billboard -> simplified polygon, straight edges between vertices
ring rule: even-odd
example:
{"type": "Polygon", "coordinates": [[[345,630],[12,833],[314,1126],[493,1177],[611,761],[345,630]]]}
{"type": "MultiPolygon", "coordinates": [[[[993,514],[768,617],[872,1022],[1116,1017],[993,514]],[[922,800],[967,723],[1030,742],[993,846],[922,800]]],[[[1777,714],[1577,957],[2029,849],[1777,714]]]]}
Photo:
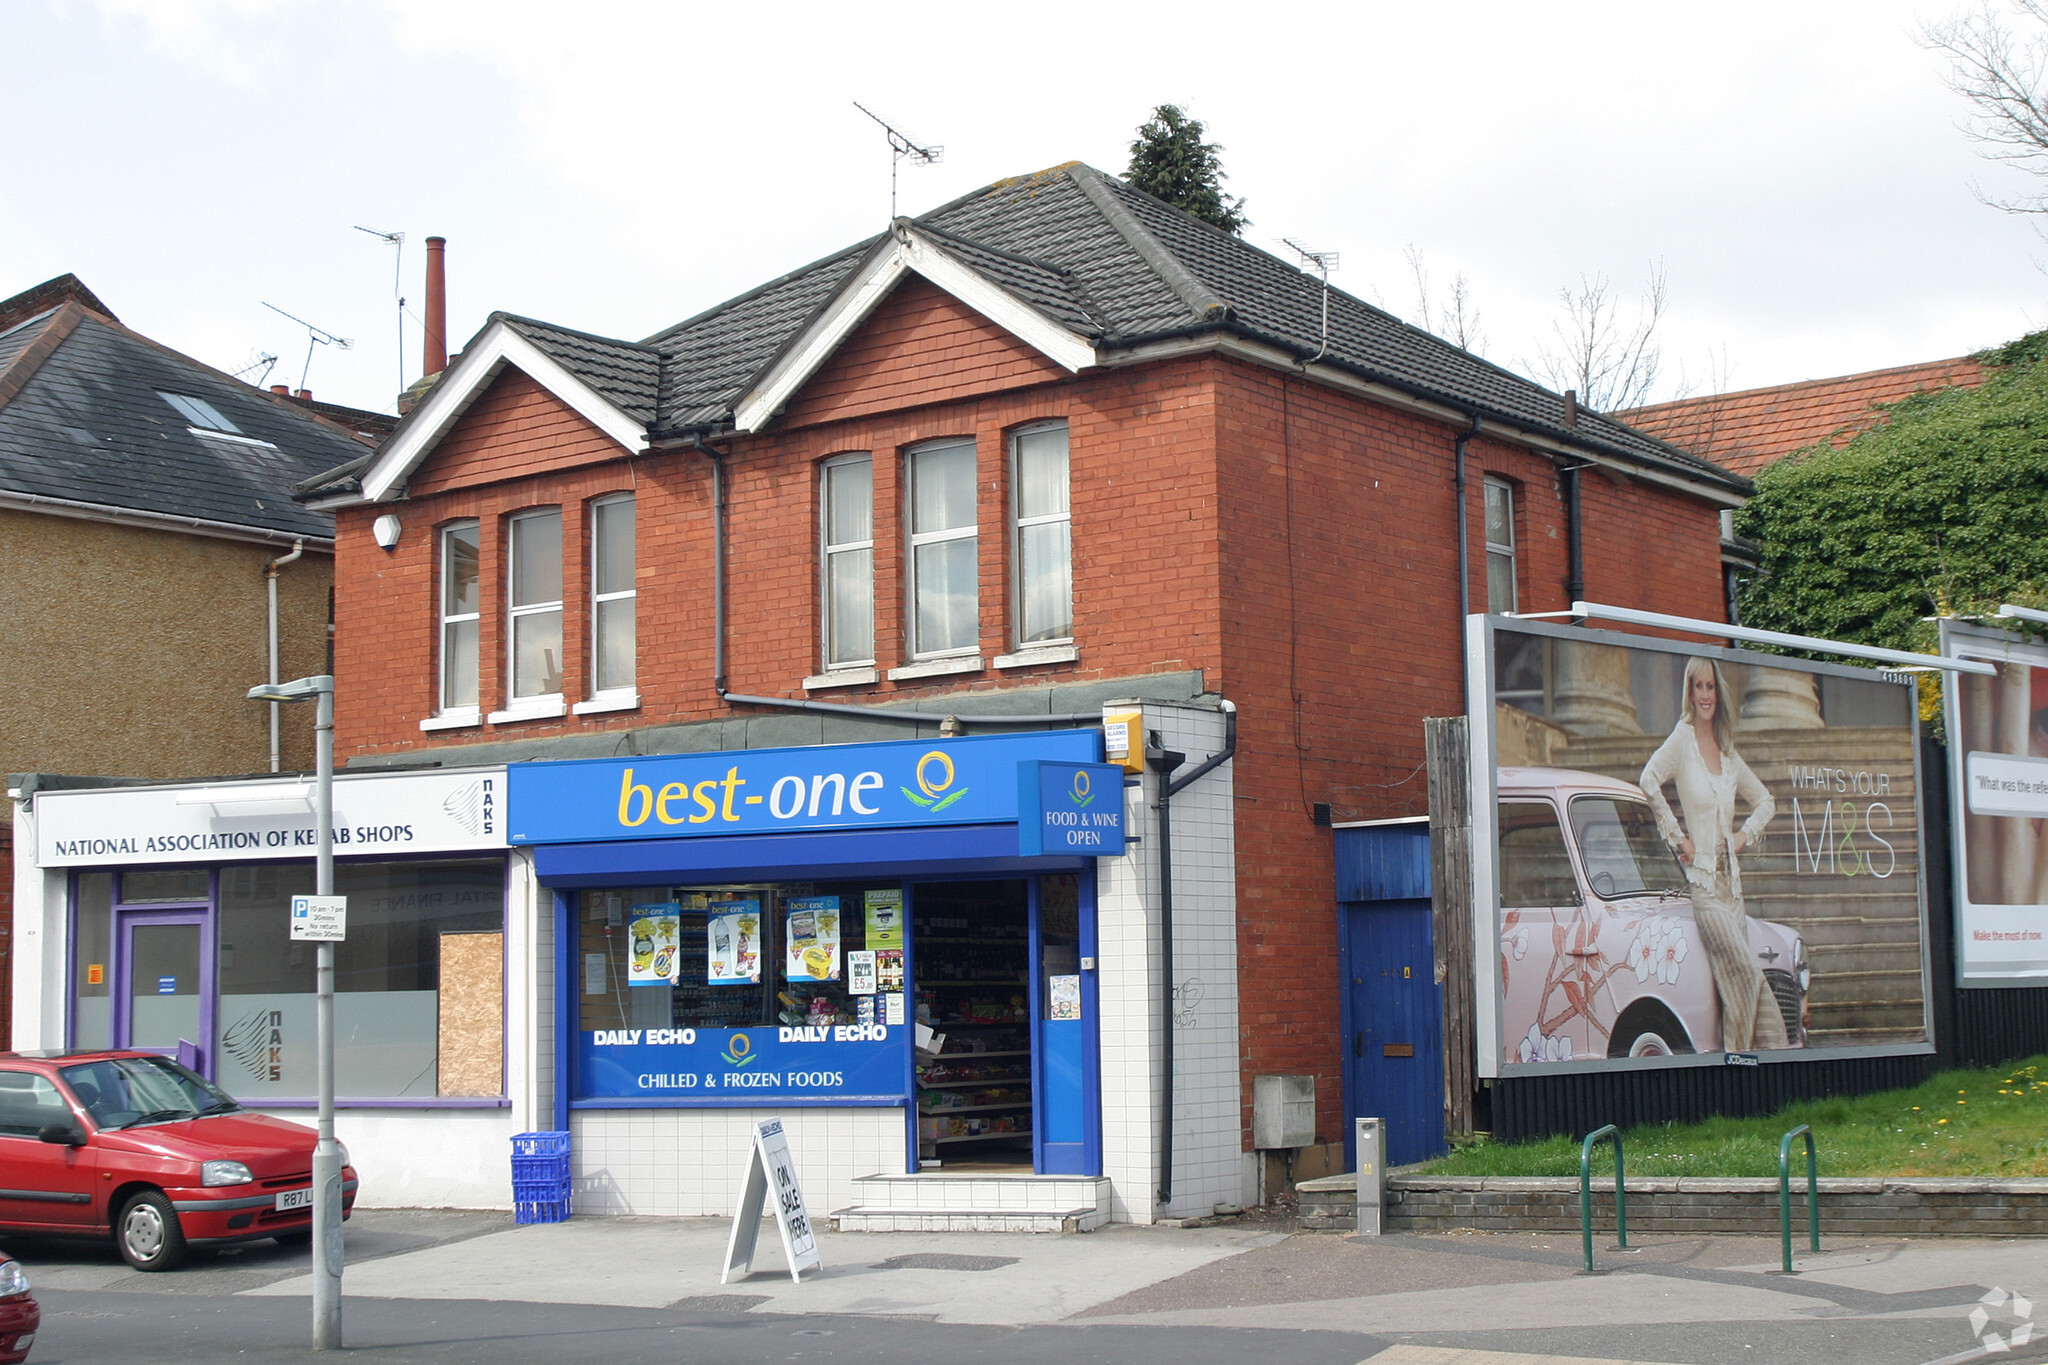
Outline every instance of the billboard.
{"type": "Polygon", "coordinates": [[[2012,634],[1944,619],[1941,623],[1941,648],[1946,655],[1991,661],[1999,667],[1997,677],[1958,674],[1946,680],[1945,697],[1953,819],[1958,983],[1964,986],[2039,986],[2048,981],[2048,645],[2012,634]]]}
{"type": "Polygon", "coordinates": [[[1493,617],[1469,618],[1479,1074],[1761,1062],[1930,1050],[1927,927],[1921,861],[1917,706],[1910,681],[1878,672],[1669,640],[1493,617]]]}

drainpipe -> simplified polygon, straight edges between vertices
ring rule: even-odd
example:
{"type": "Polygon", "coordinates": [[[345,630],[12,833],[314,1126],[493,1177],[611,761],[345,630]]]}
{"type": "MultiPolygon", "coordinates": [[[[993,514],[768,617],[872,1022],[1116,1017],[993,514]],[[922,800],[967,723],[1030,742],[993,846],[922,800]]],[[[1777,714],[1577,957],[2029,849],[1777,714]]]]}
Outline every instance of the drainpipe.
{"type": "MultiPolygon", "coordinates": [[[[1455,463],[1454,481],[1457,506],[1456,517],[1459,599],[1459,615],[1457,625],[1459,643],[1458,652],[1462,657],[1464,622],[1471,610],[1469,575],[1469,546],[1466,444],[1482,430],[1482,420],[1476,412],[1471,418],[1471,427],[1454,439],[1455,463]]],[[[1464,676],[1465,670],[1460,667],[1461,693],[1469,710],[1469,681],[1464,676]]]]}
{"type": "Polygon", "coordinates": [[[1561,474],[1566,505],[1569,561],[1567,588],[1567,602],[1576,603],[1585,600],[1582,529],[1581,472],[1587,466],[1582,463],[1562,466],[1561,474]]]}
{"type": "MultiPolygon", "coordinates": [[[[280,682],[278,582],[280,568],[299,559],[303,556],[303,540],[295,540],[292,550],[287,554],[270,560],[266,563],[268,683],[274,688],[280,682]]],[[[280,719],[280,703],[272,700],[269,704],[269,772],[278,773],[281,767],[280,719]]]]}
{"type": "Polygon", "coordinates": [[[1173,911],[1171,845],[1171,798],[1233,757],[1237,746],[1237,707],[1225,699],[1219,705],[1225,717],[1226,729],[1224,748],[1179,779],[1171,775],[1187,760],[1184,753],[1148,747],[1145,761],[1161,780],[1157,805],[1161,887],[1161,946],[1162,980],[1160,1021],[1162,1029],[1162,1086],[1160,1130],[1160,1181],[1157,1198],[1162,1209],[1170,1204],[1172,1198],[1174,1069],[1173,911]]]}
{"type": "Polygon", "coordinates": [[[705,444],[701,434],[693,433],[689,439],[691,447],[704,454],[710,461],[713,486],[714,540],[714,690],[724,700],[727,694],[726,633],[726,516],[727,510],[725,468],[726,453],[705,444]]]}

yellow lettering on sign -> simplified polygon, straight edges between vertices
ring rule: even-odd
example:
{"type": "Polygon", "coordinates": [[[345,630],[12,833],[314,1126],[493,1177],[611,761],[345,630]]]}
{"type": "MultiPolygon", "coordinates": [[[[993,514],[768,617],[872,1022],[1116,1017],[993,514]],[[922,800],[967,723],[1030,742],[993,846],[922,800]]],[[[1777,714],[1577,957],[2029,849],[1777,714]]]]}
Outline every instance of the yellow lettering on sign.
{"type": "Polygon", "coordinates": [[[634,827],[645,823],[654,806],[654,796],[650,786],[643,784],[635,784],[632,780],[634,771],[631,767],[624,769],[618,811],[618,820],[621,825],[634,827]],[[637,804],[637,817],[628,813],[637,804]]]}

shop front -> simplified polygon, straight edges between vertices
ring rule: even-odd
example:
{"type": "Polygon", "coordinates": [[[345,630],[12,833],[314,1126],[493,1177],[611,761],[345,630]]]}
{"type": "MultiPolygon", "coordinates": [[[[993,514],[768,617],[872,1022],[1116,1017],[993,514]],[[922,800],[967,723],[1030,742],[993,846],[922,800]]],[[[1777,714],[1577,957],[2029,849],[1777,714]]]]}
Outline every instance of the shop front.
{"type": "Polygon", "coordinates": [[[579,1212],[729,1213],[752,1122],[772,1114],[786,1123],[817,1207],[837,1208],[858,1196],[852,1182],[878,1174],[1099,1179],[1103,1175],[1097,861],[1123,858],[1128,809],[1122,768],[1101,762],[1102,734],[1096,729],[511,766],[509,840],[532,848],[537,880],[555,895],[558,1125],[575,1133],[579,1212]]]}
{"type": "MultiPolygon", "coordinates": [[[[315,828],[310,780],[291,778],[200,784],[43,789],[32,796],[33,853],[17,866],[16,1046],[26,1049],[141,1048],[180,1058],[252,1108],[310,1122],[315,1101],[314,948],[289,936],[290,899],[314,891],[315,828]]],[[[496,768],[340,776],[335,783],[336,892],[348,898],[348,939],[336,946],[335,1087],[366,1205],[503,1203],[504,1138],[518,1128],[508,1036],[520,1015],[506,989],[522,940],[530,935],[532,893],[503,836],[504,770],[496,768]]]]}

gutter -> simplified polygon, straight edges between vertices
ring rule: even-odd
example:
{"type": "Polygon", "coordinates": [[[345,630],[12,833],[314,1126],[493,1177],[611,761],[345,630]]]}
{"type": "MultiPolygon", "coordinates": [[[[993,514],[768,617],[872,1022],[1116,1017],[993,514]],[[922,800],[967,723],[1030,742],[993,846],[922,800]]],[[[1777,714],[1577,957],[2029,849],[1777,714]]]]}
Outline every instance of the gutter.
{"type": "Polygon", "coordinates": [[[273,530],[174,514],[136,510],[15,491],[0,491],[0,508],[35,511],[116,525],[126,525],[155,530],[180,529],[216,538],[282,547],[302,543],[318,551],[333,552],[334,537],[273,530]]]}

